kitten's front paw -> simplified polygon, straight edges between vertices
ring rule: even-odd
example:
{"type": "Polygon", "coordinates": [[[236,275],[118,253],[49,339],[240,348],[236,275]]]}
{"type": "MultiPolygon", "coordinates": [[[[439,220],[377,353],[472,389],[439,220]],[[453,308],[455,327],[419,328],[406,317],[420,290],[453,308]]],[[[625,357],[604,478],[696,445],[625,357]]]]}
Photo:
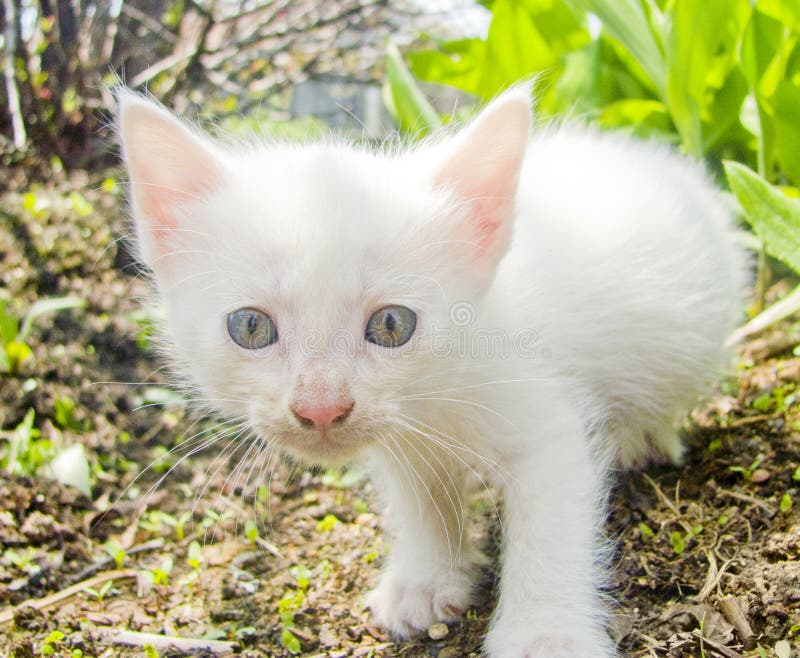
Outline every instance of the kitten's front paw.
{"type": "Polygon", "coordinates": [[[418,574],[404,574],[391,571],[383,574],[378,586],[367,596],[366,604],[376,622],[398,638],[407,638],[428,628],[432,623],[454,621],[461,617],[469,607],[472,597],[472,576],[471,569],[450,570],[445,569],[435,574],[429,573],[425,578],[418,574]]]}
{"type": "Polygon", "coordinates": [[[604,631],[593,632],[576,628],[571,632],[542,630],[536,631],[533,623],[528,625],[520,624],[508,629],[501,624],[496,625],[487,636],[484,647],[486,656],[490,658],[613,658],[616,654],[611,640],[604,631]]]}

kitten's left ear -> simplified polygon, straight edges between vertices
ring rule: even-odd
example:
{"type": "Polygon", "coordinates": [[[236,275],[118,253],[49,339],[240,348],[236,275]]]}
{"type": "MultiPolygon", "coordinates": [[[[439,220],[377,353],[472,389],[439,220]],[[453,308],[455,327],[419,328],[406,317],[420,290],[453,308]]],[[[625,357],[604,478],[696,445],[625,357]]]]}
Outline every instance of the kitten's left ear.
{"type": "Polygon", "coordinates": [[[463,203],[468,210],[464,219],[457,228],[459,232],[458,241],[475,247],[475,253],[466,255],[469,261],[478,264],[483,279],[490,279],[497,264],[504,254],[511,234],[514,206],[520,172],[527,146],[531,119],[531,85],[520,84],[505,92],[487,106],[464,132],[456,137],[455,148],[449,152],[446,160],[434,178],[435,186],[450,189],[458,203],[463,203]]]}
{"type": "Polygon", "coordinates": [[[192,230],[192,226],[181,226],[181,207],[202,200],[223,182],[224,170],[221,158],[215,147],[206,139],[196,134],[160,105],[124,88],[119,88],[117,92],[118,108],[118,126],[124,159],[128,168],[135,221],[143,258],[157,273],[164,268],[163,257],[176,249],[176,242],[180,242],[181,234],[192,230]]]}

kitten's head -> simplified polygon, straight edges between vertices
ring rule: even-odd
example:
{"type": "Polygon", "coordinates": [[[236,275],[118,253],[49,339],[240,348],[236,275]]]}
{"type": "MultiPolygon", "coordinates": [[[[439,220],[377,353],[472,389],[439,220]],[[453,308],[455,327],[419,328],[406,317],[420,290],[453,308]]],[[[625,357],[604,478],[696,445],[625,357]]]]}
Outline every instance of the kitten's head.
{"type": "Polygon", "coordinates": [[[384,440],[415,415],[413,394],[434,389],[455,366],[440,355],[451,323],[450,310],[455,302],[478,302],[490,283],[509,242],[519,170],[524,156],[530,121],[530,89],[520,86],[500,96],[463,131],[403,153],[374,153],[342,144],[288,145],[265,143],[236,148],[223,146],[190,129],[158,105],[123,89],[119,94],[118,126],[130,180],[131,203],[142,260],[152,269],[177,362],[205,399],[227,417],[244,422],[267,440],[309,461],[336,462],[351,458],[365,443],[384,440]]]}

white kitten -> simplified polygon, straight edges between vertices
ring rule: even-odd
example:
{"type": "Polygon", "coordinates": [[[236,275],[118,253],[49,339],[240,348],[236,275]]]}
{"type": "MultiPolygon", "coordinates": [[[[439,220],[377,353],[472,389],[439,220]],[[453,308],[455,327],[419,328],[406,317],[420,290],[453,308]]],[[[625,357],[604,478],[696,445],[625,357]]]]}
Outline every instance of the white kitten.
{"type": "Polygon", "coordinates": [[[614,656],[597,587],[602,578],[605,466],[641,464],[653,457],[678,460],[682,452],[674,423],[726,362],[721,343],[738,319],[746,274],[745,259],[732,238],[729,217],[706,173],[663,147],[566,127],[530,135],[530,89],[522,85],[498,97],[463,131],[399,153],[372,152],[343,144],[222,146],[190,130],[154,103],[122,89],[118,124],[131,182],[131,198],[142,257],[153,271],[177,361],[186,377],[219,413],[244,421],[273,446],[307,461],[337,464],[356,459],[367,461],[388,504],[392,546],[381,582],[368,601],[377,620],[400,638],[439,620],[455,620],[469,607],[477,551],[466,543],[463,520],[464,480],[479,474],[503,489],[504,549],[499,606],[485,645],[493,658],[614,656]]]}

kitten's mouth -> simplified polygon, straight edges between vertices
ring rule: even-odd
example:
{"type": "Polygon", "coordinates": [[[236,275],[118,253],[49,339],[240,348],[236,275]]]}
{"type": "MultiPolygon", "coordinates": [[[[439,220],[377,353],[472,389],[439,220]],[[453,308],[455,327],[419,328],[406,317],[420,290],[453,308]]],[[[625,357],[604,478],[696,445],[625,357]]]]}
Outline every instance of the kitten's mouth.
{"type": "Polygon", "coordinates": [[[305,461],[316,463],[322,462],[334,465],[352,460],[357,454],[369,441],[367,433],[349,423],[342,425],[336,425],[322,429],[314,428],[302,428],[294,425],[276,433],[274,425],[261,433],[267,436],[273,436],[280,447],[305,461]]]}

